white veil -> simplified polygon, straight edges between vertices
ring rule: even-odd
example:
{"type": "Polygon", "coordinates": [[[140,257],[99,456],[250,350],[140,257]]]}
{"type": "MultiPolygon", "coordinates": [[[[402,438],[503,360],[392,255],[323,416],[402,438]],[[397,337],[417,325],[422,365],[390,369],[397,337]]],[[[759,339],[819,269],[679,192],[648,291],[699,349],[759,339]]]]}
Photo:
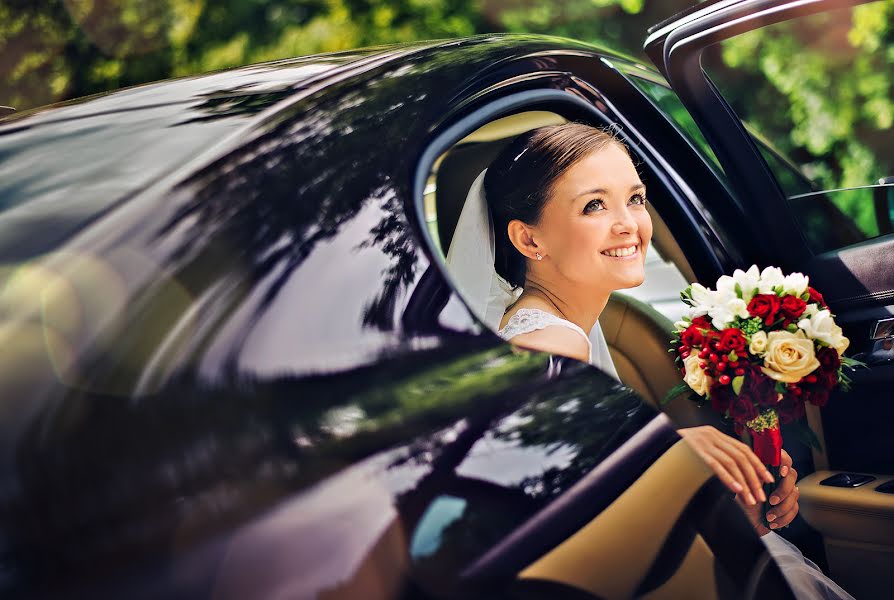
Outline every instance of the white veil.
{"type": "MultiPolygon", "coordinates": [[[[498,330],[501,319],[507,307],[517,299],[522,290],[518,288],[514,290],[506,280],[497,274],[494,267],[495,247],[494,230],[483,187],[486,168],[473,182],[460,215],[447,255],[447,265],[463,297],[474,314],[492,329],[498,330]]],[[[591,364],[598,367],[615,378],[619,378],[598,320],[589,333],[592,346],[591,364]]]]}

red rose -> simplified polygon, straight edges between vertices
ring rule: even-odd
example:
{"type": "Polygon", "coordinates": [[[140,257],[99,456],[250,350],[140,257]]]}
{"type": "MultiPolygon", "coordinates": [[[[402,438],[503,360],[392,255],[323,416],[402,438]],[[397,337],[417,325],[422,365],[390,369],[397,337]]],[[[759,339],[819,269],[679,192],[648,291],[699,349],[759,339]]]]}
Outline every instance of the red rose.
{"type": "Polygon", "coordinates": [[[809,286],[807,290],[809,295],[809,302],[819,304],[823,308],[827,308],[827,306],[822,295],[818,291],[809,286]]]}
{"type": "Polygon", "coordinates": [[[786,394],[776,407],[777,414],[783,424],[787,424],[803,417],[805,414],[804,404],[800,398],[796,398],[789,394],[786,394]]]}
{"type": "Polygon", "coordinates": [[[717,343],[721,337],[721,333],[716,330],[712,329],[704,332],[704,346],[716,349],[717,343]]]}
{"type": "Polygon", "coordinates": [[[700,316],[692,319],[692,325],[693,325],[701,329],[711,329],[712,326],[709,320],[704,316],[700,316]]]}
{"type": "Polygon", "coordinates": [[[759,368],[754,368],[746,374],[742,387],[741,394],[764,407],[774,406],[777,402],[777,393],[775,387],[775,382],[761,372],[759,368]]]}
{"type": "Polygon", "coordinates": [[[821,347],[816,351],[816,356],[820,364],[820,369],[824,372],[835,372],[837,377],[837,372],[841,364],[839,353],[835,349],[828,347],[821,347]]]}
{"type": "Polygon", "coordinates": [[[700,347],[704,344],[705,338],[698,326],[693,324],[688,327],[681,335],[681,340],[683,344],[691,348],[700,347]]]}
{"type": "Polygon", "coordinates": [[[780,299],[774,294],[758,294],[752,298],[747,307],[749,314],[753,317],[759,317],[766,323],[772,323],[776,318],[776,316],[780,309],[780,299]]]}
{"type": "Polygon", "coordinates": [[[757,417],[759,413],[758,409],[747,397],[739,396],[731,404],[729,409],[730,417],[738,423],[743,424],[757,417]]]}
{"type": "Polygon", "coordinates": [[[804,300],[795,296],[789,295],[783,298],[781,304],[781,309],[786,319],[792,320],[796,320],[802,315],[806,308],[807,304],[804,300]]]}
{"type": "Polygon", "coordinates": [[[725,353],[733,351],[738,354],[743,352],[746,347],[746,340],[743,333],[739,329],[729,328],[721,332],[717,345],[717,349],[725,353]]]}

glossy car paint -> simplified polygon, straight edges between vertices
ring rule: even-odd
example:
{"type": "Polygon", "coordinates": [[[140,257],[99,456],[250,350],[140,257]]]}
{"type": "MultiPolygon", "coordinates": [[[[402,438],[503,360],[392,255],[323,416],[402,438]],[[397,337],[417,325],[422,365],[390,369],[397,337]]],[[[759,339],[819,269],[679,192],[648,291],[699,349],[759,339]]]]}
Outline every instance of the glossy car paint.
{"type": "MultiPolygon", "coordinates": [[[[284,595],[298,597],[367,586],[363,557],[378,552],[399,567],[405,544],[415,553],[418,586],[439,585],[591,469],[656,415],[637,398],[594,369],[511,350],[472,318],[433,260],[415,220],[411,184],[417,159],[439,129],[489,100],[534,86],[596,95],[569,76],[565,60],[609,73],[592,47],[543,39],[484,37],[459,43],[409,46],[361,56],[323,57],[146,86],[8,120],[0,127],[2,256],[9,274],[3,296],[2,346],[17,349],[0,357],[2,554],[3,595],[117,597],[284,595]],[[461,539],[451,538],[449,523],[466,520],[461,539]]],[[[379,584],[384,593],[402,586],[397,574],[379,584]]]]}

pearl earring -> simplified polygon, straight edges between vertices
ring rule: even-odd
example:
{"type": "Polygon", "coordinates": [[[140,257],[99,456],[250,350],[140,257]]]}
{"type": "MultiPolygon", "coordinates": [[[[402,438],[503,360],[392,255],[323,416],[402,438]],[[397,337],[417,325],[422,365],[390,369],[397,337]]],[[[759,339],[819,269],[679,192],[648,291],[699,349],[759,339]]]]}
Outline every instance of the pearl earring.
{"type": "Polygon", "coordinates": [[[542,260],[543,258],[543,256],[538,252],[539,253],[535,253],[535,256],[538,261],[542,260]]]}

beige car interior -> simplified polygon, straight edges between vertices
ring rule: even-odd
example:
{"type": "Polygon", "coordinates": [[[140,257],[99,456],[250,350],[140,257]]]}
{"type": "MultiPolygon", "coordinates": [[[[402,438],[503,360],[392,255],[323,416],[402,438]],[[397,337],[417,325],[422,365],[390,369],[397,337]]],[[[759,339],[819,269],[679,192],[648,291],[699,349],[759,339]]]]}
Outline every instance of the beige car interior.
{"type": "MultiPolygon", "coordinates": [[[[519,577],[555,581],[580,589],[607,600],[633,598],[649,567],[654,563],[665,540],[680,518],[691,498],[713,474],[685,443],[680,441],[661,456],[614,502],[595,518],[557,547],[522,571],[519,577]],[[667,473],[679,474],[671,484],[668,480],[667,473]],[[606,543],[606,540],[623,540],[623,543],[606,543]]],[[[723,576],[723,570],[713,568],[713,555],[704,540],[697,535],[680,567],[664,584],[640,597],[651,599],[685,598],[711,600],[717,598],[717,590],[723,587],[715,578],[723,576]]]]}
{"type": "MultiPolygon", "coordinates": [[[[637,554],[655,551],[666,531],[698,482],[680,478],[670,482],[659,474],[656,466],[622,497],[626,500],[616,504],[572,538],[526,570],[522,577],[546,577],[586,589],[606,598],[628,597],[640,568],[646,568],[651,561],[636,561],[615,552],[620,548],[637,549],[637,554]],[[641,507],[653,506],[659,495],[669,511],[654,515],[657,521],[647,527],[629,528],[621,513],[635,508],[640,516],[655,512],[641,507]],[[593,569],[594,549],[606,548],[605,555],[597,557],[609,570],[626,576],[595,581],[590,574],[605,571],[593,569]],[[605,544],[594,540],[614,539],[623,535],[626,544],[605,544]],[[586,553],[586,565],[579,562],[586,553]]],[[[877,597],[879,590],[894,589],[894,496],[873,491],[876,485],[894,478],[880,475],[873,484],[854,489],[821,486],[819,482],[832,475],[825,454],[813,452],[817,471],[799,482],[801,515],[823,535],[831,576],[857,597],[877,597]]],[[[600,321],[621,380],[670,417],[680,427],[719,422],[713,411],[700,410],[686,398],[679,398],[664,407],[659,404],[666,392],[680,381],[680,374],[667,350],[673,323],[649,306],[621,293],[613,293],[600,321]]],[[[445,255],[471,183],[512,137],[535,127],[564,122],[558,114],[540,111],[527,111],[490,122],[456,144],[435,163],[426,193],[427,213],[434,213],[434,233],[445,255]]],[[[711,572],[711,553],[703,541],[697,540],[676,576],[647,597],[684,597],[674,594],[685,588],[687,597],[693,597],[693,590],[702,590],[708,599],[715,587],[703,585],[706,572],[711,572]]],[[[650,203],[654,231],[652,245],[662,258],[673,263],[687,281],[696,281],[694,272],[664,221],[650,203]]],[[[808,416],[811,427],[822,441],[822,423],[818,408],[810,406],[808,416]]],[[[670,472],[695,474],[700,470],[673,467],[670,472]]],[[[667,461],[680,461],[680,450],[667,461]]],[[[656,197],[661,190],[650,190],[656,197]]]]}

